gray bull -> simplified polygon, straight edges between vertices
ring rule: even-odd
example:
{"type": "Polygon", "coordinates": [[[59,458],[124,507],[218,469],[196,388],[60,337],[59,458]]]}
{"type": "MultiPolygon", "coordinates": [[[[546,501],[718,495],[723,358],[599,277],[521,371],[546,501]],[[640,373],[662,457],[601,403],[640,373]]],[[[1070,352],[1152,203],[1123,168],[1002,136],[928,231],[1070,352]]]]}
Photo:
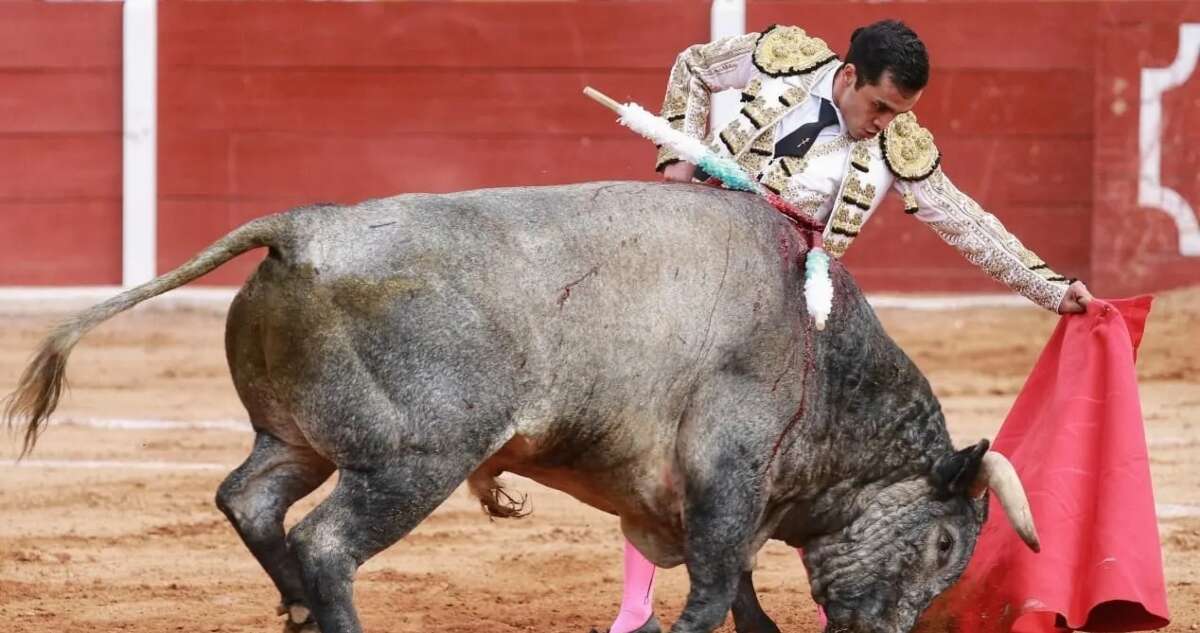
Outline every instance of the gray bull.
{"type": "Polygon", "coordinates": [[[251,248],[268,246],[269,254],[237,295],[229,311],[225,344],[233,380],[257,435],[251,455],[220,485],[216,502],[278,587],[290,631],[360,632],[352,597],[352,575],[365,560],[403,538],[465,480],[492,515],[517,516],[522,510],[494,479],[503,471],[524,475],[619,516],[625,535],[659,567],[687,564],[691,592],[672,632],[712,632],[733,606],[739,631],[774,630],[753,595],[749,574],[756,552],[771,537],[802,548],[815,600],[826,608],[832,630],[907,632],[934,596],[953,583],[965,568],[985,516],[988,481],[1026,541],[1036,548],[1036,535],[1011,465],[980,444],[955,452],[928,381],[885,333],[845,269],[834,264],[835,308],[826,331],[811,329],[802,290],[803,247],[788,221],[754,196],[696,186],[599,182],[564,187],[487,190],[445,195],[407,195],[348,206],[317,206],[255,220],[235,230],[174,271],[79,314],[48,336],[5,411],[10,423],[24,424],[27,453],[58,402],[68,352],[88,329],[139,302],[186,283],[251,248]],[[339,471],[333,493],[285,536],[281,523],[288,507],[339,471]]]}

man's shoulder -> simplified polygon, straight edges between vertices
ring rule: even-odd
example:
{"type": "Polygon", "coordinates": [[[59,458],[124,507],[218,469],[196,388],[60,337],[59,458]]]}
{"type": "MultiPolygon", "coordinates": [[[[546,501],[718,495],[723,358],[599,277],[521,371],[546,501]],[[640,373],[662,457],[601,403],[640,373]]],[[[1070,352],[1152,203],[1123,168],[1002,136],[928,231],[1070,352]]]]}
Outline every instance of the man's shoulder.
{"type": "Polygon", "coordinates": [[[823,39],[808,34],[801,28],[796,26],[774,25],[759,34],[753,55],[753,62],[756,68],[765,75],[776,77],[809,73],[838,58],[823,39]]]}
{"type": "Polygon", "coordinates": [[[911,112],[906,112],[893,118],[888,127],[879,134],[879,146],[884,161],[895,176],[904,180],[917,181],[927,178],[934,172],[940,162],[940,153],[930,132],[919,124],[915,115],[911,112]]]}

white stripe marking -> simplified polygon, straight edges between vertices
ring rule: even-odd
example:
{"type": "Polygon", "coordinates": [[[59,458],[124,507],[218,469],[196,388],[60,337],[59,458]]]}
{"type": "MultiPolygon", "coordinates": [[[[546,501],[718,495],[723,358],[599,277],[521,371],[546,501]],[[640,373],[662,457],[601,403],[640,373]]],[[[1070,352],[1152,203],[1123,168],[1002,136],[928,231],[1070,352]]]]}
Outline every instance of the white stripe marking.
{"type": "Polygon", "coordinates": [[[121,469],[167,471],[217,471],[228,472],[233,470],[236,466],[227,464],[196,462],[98,460],[24,460],[13,464],[15,467],[26,468],[69,469],[77,470],[82,469],[121,469]]]}
{"type": "Polygon", "coordinates": [[[1170,519],[1179,518],[1200,517],[1200,506],[1185,504],[1156,504],[1156,513],[1159,519],[1170,519]]]}
{"type": "Polygon", "coordinates": [[[248,421],[225,420],[203,421],[177,421],[146,419],[85,419],[64,418],[51,420],[51,424],[57,426],[77,426],[94,428],[124,430],[224,430],[240,432],[252,432],[252,427],[248,421]]]}

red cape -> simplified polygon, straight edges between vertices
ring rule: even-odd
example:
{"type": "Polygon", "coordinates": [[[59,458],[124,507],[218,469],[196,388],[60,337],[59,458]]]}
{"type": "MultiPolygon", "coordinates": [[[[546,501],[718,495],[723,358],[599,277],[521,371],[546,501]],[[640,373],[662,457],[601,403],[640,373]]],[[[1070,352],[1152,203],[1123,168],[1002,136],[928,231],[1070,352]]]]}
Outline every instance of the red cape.
{"type": "Polygon", "coordinates": [[[991,447],[1011,460],[1026,489],[1041,542],[1041,553],[1034,554],[1018,539],[994,496],[974,554],[960,582],[937,601],[923,619],[921,630],[972,633],[1048,633],[1065,629],[1111,632],[1157,629],[1169,624],[1160,546],[1134,362],[1152,297],[1091,303],[1085,315],[1063,316],[991,447]]]}

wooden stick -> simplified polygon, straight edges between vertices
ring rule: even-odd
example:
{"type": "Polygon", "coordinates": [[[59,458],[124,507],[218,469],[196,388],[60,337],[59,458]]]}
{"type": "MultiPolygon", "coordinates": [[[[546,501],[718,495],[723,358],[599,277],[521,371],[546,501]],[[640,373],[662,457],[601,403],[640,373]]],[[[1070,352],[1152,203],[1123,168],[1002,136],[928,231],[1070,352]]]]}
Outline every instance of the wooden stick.
{"type": "Polygon", "coordinates": [[[615,112],[620,114],[622,106],[621,104],[589,86],[584,88],[583,92],[587,96],[615,112]]]}

